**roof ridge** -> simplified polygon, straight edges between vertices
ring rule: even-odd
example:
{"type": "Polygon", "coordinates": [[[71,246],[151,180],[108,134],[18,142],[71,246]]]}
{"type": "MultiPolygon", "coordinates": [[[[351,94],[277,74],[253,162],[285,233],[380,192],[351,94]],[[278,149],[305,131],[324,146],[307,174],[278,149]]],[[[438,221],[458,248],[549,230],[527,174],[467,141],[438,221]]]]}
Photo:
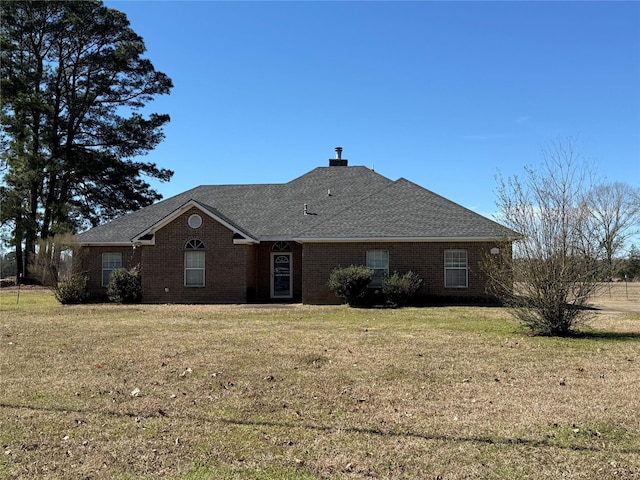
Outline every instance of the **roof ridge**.
{"type": "Polygon", "coordinates": [[[363,169],[377,176],[390,181],[394,181],[370,168],[363,165],[353,165],[345,167],[325,166],[319,166],[287,182],[282,185],[288,185],[321,170],[339,171],[341,169],[347,169],[352,170],[359,169],[357,170],[363,169]]]}
{"type": "Polygon", "coordinates": [[[226,184],[202,184],[195,187],[190,190],[201,188],[208,188],[229,187],[252,187],[275,186],[279,186],[286,185],[286,183],[265,183],[237,184],[230,183],[226,184]]]}

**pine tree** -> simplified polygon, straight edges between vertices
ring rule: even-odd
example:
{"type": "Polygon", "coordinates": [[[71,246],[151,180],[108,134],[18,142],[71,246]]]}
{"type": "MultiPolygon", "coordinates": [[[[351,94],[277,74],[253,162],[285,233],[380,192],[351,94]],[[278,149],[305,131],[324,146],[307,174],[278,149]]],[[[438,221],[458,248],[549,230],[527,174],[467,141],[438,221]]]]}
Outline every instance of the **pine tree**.
{"type": "Polygon", "coordinates": [[[152,113],[145,117],[139,111],[158,95],[169,94],[172,81],[143,57],[145,46],[143,40],[131,28],[124,13],[106,7],[99,1],[43,2],[17,0],[0,4],[2,19],[0,23],[2,98],[0,117],[1,134],[0,167],[4,173],[0,190],[0,222],[11,222],[20,275],[34,253],[37,240],[59,233],[75,231],[150,204],[162,197],[143,178],[169,181],[174,172],[134,159],[155,148],[164,138],[162,128],[169,120],[169,115],[152,113]]]}
{"type": "Polygon", "coordinates": [[[640,249],[633,243],[629,251],[629,255],[624,273],[626,276],[627,280],[632,281],[640,277],[640,249]]]}

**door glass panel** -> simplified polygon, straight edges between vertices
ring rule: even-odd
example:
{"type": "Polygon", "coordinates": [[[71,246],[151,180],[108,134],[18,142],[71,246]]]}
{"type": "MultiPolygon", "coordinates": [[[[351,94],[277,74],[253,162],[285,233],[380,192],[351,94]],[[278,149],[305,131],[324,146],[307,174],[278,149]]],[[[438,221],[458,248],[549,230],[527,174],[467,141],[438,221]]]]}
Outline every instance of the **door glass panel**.
{"type": "Polygon", "coordinates": [[[273,297],[291,297],[291,282],[290,255],[275,255],[273,258],[273,297]]]}

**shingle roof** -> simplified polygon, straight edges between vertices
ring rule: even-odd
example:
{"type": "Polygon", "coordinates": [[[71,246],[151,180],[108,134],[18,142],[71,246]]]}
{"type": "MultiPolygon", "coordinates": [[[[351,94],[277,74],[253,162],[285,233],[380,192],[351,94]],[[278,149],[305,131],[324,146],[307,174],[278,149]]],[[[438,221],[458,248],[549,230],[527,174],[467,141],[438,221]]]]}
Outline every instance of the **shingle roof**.
{"type": "Polygon", "coordinates": [[[129,244],[140,234],[175,214],[185,205],[195,202],[210,213],[226,222],[245,237],[259,240],[278,239],[343,241],[362,239],[430,240],[439,239],[465,240],[498,239],[515,236],[515,232],[403,178],[393,181],[364,166],[317,168],[287,183],[275,184],[200,186],[79,234],[77,238],[80,243],[129,244]]]}

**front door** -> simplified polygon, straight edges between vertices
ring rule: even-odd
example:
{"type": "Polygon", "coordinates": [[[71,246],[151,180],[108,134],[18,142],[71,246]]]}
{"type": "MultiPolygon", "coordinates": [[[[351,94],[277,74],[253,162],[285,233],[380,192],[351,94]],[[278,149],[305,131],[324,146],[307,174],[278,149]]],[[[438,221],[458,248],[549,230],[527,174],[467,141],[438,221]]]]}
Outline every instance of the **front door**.
{"type": "Polygon", "coordinates": [[[272,252],[271,273],[271,298],[292,298],[292,253],[272,252]]]}

